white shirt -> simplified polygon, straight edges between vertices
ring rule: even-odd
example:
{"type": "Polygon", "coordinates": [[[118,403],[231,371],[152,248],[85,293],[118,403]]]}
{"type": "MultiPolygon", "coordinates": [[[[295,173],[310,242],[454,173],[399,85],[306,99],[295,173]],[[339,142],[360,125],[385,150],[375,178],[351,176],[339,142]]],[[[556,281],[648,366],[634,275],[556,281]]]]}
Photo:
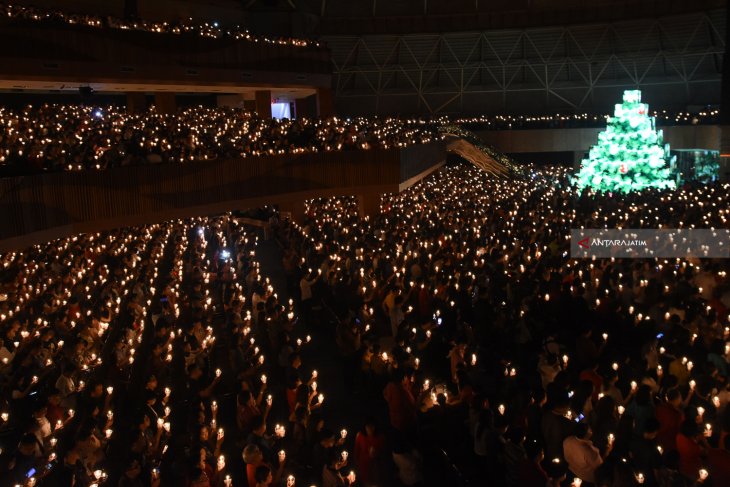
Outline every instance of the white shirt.
{"type": "Polygon", "coordinates": [[[58,389],[62,397],[66,397],[72,393],[75,392],[76,388],[73,380],[70,378],[63,375],[60,375],[55,384],[56,389],[58,389]]]}
{"type": "Polygon", "coordinates": [[[589,440],[580,439],[575,436],[570,436],[563,441],[564,456],[568,464],[571,471],[582,480],[588,482],[595,482],[594,472],[603,462],[600,452],[589,440]]]}
{"type": "Polygon", "coordinates": [[[309,281],[306,278],[302,278],[300,282],[301,299],[302,301],[313,298],[311,286],[316,282],[316,279],[309,281]]]}

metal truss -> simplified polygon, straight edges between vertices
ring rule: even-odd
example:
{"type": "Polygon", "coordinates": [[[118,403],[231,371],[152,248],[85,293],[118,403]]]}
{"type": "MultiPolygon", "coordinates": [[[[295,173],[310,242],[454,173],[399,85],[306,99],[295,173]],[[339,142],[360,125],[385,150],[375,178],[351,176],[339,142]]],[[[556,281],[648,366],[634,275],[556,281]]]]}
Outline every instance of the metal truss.
{"type": "Polygon", "coordinates": [[[719,103],[722,60],[725,49],[725,11],[721,10],[674,17],[577,26],[427,35],[329,37],[325,39],[332,52],[335,89],[339,112],[351,114],[364,113],[388,114],[496,113],[506,110],[532,113],[604,109],[616,101],[616,92],[628,88],[643,89],[654,106],[682,107],[692,104],[719,103]]]}

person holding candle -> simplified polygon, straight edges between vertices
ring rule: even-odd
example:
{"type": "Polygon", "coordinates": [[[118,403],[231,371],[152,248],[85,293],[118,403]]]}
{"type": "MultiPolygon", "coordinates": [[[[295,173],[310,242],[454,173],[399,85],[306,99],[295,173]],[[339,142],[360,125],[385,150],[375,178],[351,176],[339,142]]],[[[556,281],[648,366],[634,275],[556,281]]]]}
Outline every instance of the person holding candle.
{"type": "Polygon", "coordinates": [[[677,449],[676,440],[685,417],[681,392],[676,387],[668,390],[665,396],[665,400],[659,402],[655,409],[655,414],[660,425],[657,434],[657,443],[666,451],[673,451],[677,449]]]}
{"type": "Polygon", "coordinates": [[[585,423],[577,423],[575,430],[575,434],[567,437],[563,443],[563,448],[565,459],[570,469],[577,477],[586,482],[595,483],[595,471],[603,462],[606,457],[610,454],[613,447],[613,442],[609,442],[606,450],[603,454],[595,447],[591,441],[592,431],[589,425],[585,423]]]}
{"type": "Polygon", "coordinates": [[[651,418],[655,417],[655,410],[652,395],[651,387],[645,384],[641,384],[638,389],[633,399],[626,409],[626,414],[630,416],[634,419],[634,435],[638,437],[642,436],[645,430],[645,423],[651,418]]]}
{"type": "Polygon", "coordinates": [[[383,467],[383,456],[386,446],[386,437],[379,431],[375,418],[370,416],[365,419],[364,427],[356,434],[354,449],[354,465],[357,469],[359,481],[367,485],[372,484],[379,485],[380,471],[383,467]]]}
{"type": "Polygon", "coordinates": [[[263,416],[257,416],[252,419],[251,426],[251,432],[246,439],[246,444],[256,446],[262,454],[266,462],[273,465],[275,451],[274,444],[274,437],[265,434],[267,429],[266,420],[263,416]]]}
{"type": "Polygon", "coordinates": [[[321,276],[321,273],[311,272],[309,274],[303,275],[299,283],[300,293],[301,315],[303,323],[309,323],[311,320],[311,315],[313,304],[313,286],[317,283],[321,276]]]}
{"type": "Polygon", "coordinates": [[[685,476],[693,479],[697,472],[703,465],[703,458],[708,450],[706,441],[701,430],[693,419],[688,418],[683,421],[676,439],[676,444],[679,455],[679,471],[685,476]]]}
{"type": "Polygon", "coordinates": [[[642,472],[648,485],[655,485],[657,476],[662,465],[662,455],[659,451],[659,445],[657,441],[657,435],[659,431],[660,425],[659,421],[655,418],[649,418],[645,424],[644,432],[641,437],[634,436],[631,441],[630,446],[633,462],[638,471],[642,472]]]}
{"type": "Polygon", "coordinates": [[[415,426],[416,414],[416,403],[412,391],[412,383],[410,374],[399,369],[393,371],[391,380],[384,389],[383,395],[388,405],[389,414],[391,425],[396,429],[402,432],[407,432],[415,426]]]}
{"type": "Polygon", "coordinates": [[[328,453],[326,464],[324,466],[321,470],[322,474],[321,475],[322,487],[345,487],[351,485],[348,477],[342,474],[341,470],[347,466],[347,459],[344,459],[336,450],[332,449],[328,453]]]}
{"type": "Polygon", "coordinates": [[[711,448],[708,452],[708,468],[712,473],[714,485],[730,485],[730,435],[726,435],[718,448],[711,448]]]}
{"type": "Polygon", "coordinates": [[[571,420],[566,418],[570,405],[570,399],[567,392],[556,388],[549,388],[547,401],[544,412],[541,419],[541,429],[542,437],[545,442],[545,457],[549,459],[563,457],[563,443],[566,438],[574,433],[574,424],[571,420]]]}
{"type": "Polygon", "coordinates": [[[336,448],[338,441],[334,432],[323,425],[322,429],[320,430],[315,444],[313,445],[311,453],[311,463],[315,471],[320,471],[328,465],[330,455],[335,454],[340,455],[340,451],[336,448]]]}

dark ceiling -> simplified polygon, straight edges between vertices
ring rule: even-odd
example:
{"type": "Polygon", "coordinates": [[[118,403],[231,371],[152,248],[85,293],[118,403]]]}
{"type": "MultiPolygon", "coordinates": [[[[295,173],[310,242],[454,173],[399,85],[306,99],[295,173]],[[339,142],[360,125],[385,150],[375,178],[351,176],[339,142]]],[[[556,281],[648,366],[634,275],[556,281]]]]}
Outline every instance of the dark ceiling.
{"type": "MultiPolygon", "coordinates": [[[[447,32],[562,25],[667,16],[726,7],[726,0],[429,0],[104,0],[67,0],[63,2],[64,10],[121,16],[131,5],[135,5],[141,17],[162,20],[174,20],[191,17],[203,20],[215,20],[230,24],[243,24],[255,31],[265,31],[269,33],[318,35],[393,34],[428,32],[447,32]]],[[[36,5],[48,8],[58,8],[58,0],[14,0],[16,4],[36,5]]]]}

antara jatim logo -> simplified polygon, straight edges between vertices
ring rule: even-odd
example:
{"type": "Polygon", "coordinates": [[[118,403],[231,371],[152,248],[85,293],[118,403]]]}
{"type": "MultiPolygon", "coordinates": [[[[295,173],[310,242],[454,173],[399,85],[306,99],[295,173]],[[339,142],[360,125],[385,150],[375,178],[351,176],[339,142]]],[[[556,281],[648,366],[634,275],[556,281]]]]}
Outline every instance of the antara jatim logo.
{"type": "Polygon", "coordinates": [[[587,237],[583,239],[579,241],[578,240],[578,244],[581,248],[588,249],[590,248],[590,241],[588,237],[587,237]]]}

